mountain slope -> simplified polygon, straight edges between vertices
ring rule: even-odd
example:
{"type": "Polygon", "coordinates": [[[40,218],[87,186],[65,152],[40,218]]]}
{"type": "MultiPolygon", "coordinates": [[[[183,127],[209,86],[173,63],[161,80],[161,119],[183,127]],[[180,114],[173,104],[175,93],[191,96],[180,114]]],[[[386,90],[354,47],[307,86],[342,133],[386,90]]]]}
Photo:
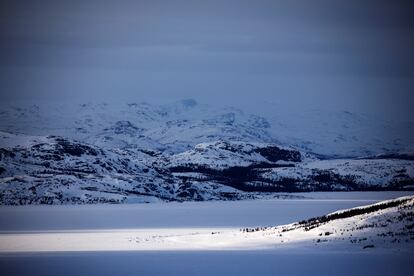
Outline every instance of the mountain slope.
{"type": "Polygon", "coordinates": [[[321,110],[293,109],[273,103],[264,104],[257,114],[250,114],[236,108],[228,107],[217,107],[201,104],[191,99],[164,105],[156,105],[145,103],[99,103],[63,104],[44,103],[36,105],[12,105],[0,104],[0,131],[42,136],[56,135],[107,148],[146,148],[177,153],[190,149],[200,143],[222,140],[265,143],[275,143],[279,145],[292,146],[307,152],[313,152],[333,157],[352,157],[412,151],[414,144],[414,126],[408,117],[406,122],[395,122],[382,120],[368,115],[341,110],[321,110]]]}
{"type": "Polygon", "coordinates": [[[130,103],[125,105],[89,104],[58,106],[53,106],[5,107],[0,111],[0,131],[42,136],[54,135],[76,140],[106,148],[142,148],[174,152],[181,152],[191,148],[199,143],[215,141],[222,139],[235,141],[262,142],[273,142],[277,141],[268,132],[270,125],[264,118],[244,113],[240,110],[232,108],[216,108],[199,104],[193,100],[184,100],[173,104],[158,106],[142,103],[130,103]]]}
{"type": "MultiPolygon", "coordinates": [[[[270,197],[281,196],[273,192],[318,191],[357,190],[405,190],[414,188],[414,162],[405,156],[399,160],[396,156],[359,159],[322,160],[316,156],[290,147],[285,147],[270,143],[255,143],[219,141],[196,145],[193,149],[178,153],[164,152],[149,149],[131,148],[106,148],[57,136],[29,136],[0,132],[0,204],[30,204],[99,203],[148,202],[156,200],[176,201],[193,200],[220,200],[270,197]]],[[[130,124],[122,124],[117,126],[131,128],[130,124]]]]}
{"type": "Polygon", "coordinates": [[[325,247],[344,248],[355,247],[363,250],[367,249],[371,250],[377,248],[398,250],[403,249],[413,249],[414,243],[414,196],[409,196],[380,202],[375,204],[339,211],[319,217],[312,218],[295,223],[287,225],[268,228],[262,228],[242,229],[242,231],[249,234],[252,233],[253,239],[259,239],[264,236],[272,237],[272,243],[278,246],[298,246],[296,245],[307,246],[317,245],[325,247]]]}

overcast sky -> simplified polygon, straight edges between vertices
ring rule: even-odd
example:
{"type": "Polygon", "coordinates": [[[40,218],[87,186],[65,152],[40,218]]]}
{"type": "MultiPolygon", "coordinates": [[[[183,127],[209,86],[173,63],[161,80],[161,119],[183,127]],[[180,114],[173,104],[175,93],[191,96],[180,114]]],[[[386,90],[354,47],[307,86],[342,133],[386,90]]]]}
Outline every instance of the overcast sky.
{"type": "Polygon", "coordinates": [[[263,102],[288,107],[327,108],[372,112],[399,119],[414,118],[414,10],[409,1],[319,1],[153,1],[106,1],[102,0],[64,1],[15,1],[0,1],[0,87],[2,102],[19,101],[32,102],[50,100],[54,101],[81,100],[169,102],[184,98],[193,98],[201,102],[231,105],[260,110],[263,102]]]}

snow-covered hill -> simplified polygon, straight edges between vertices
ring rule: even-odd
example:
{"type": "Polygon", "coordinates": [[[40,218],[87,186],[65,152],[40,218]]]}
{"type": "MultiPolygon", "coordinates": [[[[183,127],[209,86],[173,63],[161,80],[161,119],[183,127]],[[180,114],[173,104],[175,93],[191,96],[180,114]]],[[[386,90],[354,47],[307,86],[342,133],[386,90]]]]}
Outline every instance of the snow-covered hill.
{"type": "Polygon", "coordinates": [[[262,242],[268,246],[308,246],[317,245],[325,247],[333,247],[337,249],[353,247],[372,250],[377,248],[397,250],[403,249],[407,249],[411,251],[414,247],[414,196],[409,196],[380,202],[372,205],[363,206],[331,213],[324,216],[309,219],[287,225],[272,227],[262,227],[241,229],[245,236],[246,240],[262,242]]]}
{"type": "Polygon", "coordinates": [[[99,146],[105,148],[142,148],[174,152],[181,152],[191,148],[199,143],[216,141],[222,139],[234,141],[257,142],[272,142],[276,141],[269,133],[270,124],[266,119],[258,116],[247,114],[235,108],[217,108],[200,104],[193,100],[185,100],[169,105],[156,106],[145,103],[130,103],[121,105],[113,104],[91,104],[52,106],[5,107],[0,110],[0,131],[46,136],[51,135],[60,136],[99,146]]]}
{"type": "Polygon", "coordinates": [[[165,168],[157,166],[157,160],[164,160],[165,156],[159,152],[137,149],[107,149],[55,136],[26,136],[9,134],[2,132],[0,136],[2,145],[6,145],[0,152],[0,203],[5,204],[37,204],[92,203],[149,202],[156,200],[199,200],[224,199],[228,197],[241,198],[255,197],[244,193],[218,183],[205,183],[195,186],[170,174],[165,168]]]}
{"type": "MultiPolygon", "coordinates": [[[[0,204],[34,204],[97,203],[150,202],[158,200],[174,201],[195,200],[219,200],[257,198],[282,196],[274,192],[317,191],[360,190],[405,190],[414,188],[414,162],[410,155],[377,156],[358,159],[322,160],[316,155],[273,143],[216,141],[198,144],[192,149],[177,153],[169,151],[160,151],[148,148],[128,147],[105,147],[58,136],[30,136],[0,132],[0,204]]],[[[136,130],[128,124],[121,124],[113,131],[128,135],[125,129],[136,130]]]]}
{"type": "Polygon", "coordinates": [[[192,99],[188,99],[164,105],[134,102],[126,103],[98,103],[64,104],[44,103],[33,105],[8,105],[0,102],[0,131],[44,136],[56,135],[107,148],[119,147],[124,148],[143,148],[167,151],[178,153],[193,148],[196,144],[222,140],[267,143],[275,143],[286,146],[291,146],[309,152],[338,157],[354,157],[379,154],[412,151],[414,147],[414,123],[408,117],[406,122],[380,120],[367,114],[361,114],[343,110],[333,111],[299,109],[293,110],[275,103],[264,104],[259,116],[233,107],[217,107],[199,103],[192,99]]]}
{"type": "MultiPolygon", "coordinates": [[[[19,107],[0,107],[0,204],[25,204],[46,203],[51,204],[113,202],[148,202],[156,200],[213,200],[254,198],[275,196],[275,192],[354,190],[397,190],[414,189],[414,156],[411,151],[401,152],[381,151],[382,155],[367,155],[365,151],[361,151],[362,158],[349,158],[333,159],[337,152],[327,155],[316,154],[313,150],[318,148],[294,138],[289,130],[280,128],[283,124],[233,108],[218,108],[200,104],[190,99],[167,105],[158,106],[145,103],[111,104],[52,105],[19,107]]],[[[351,114],[341,115],[337,121],[355,130],[355,116],[351,114]]],[[[357,151],[350,150],[348,155],[355,156],[357,151]]],[[[330,134],[318,129],[325,136],[330,134]]]]}

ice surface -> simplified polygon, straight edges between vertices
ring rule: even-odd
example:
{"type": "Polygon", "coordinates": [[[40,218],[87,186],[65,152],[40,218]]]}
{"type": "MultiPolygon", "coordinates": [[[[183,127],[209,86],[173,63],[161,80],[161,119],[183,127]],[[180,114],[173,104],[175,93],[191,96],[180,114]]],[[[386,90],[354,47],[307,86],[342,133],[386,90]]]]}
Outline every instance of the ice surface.
{"type": "Polygon", "coordinates": [[[297,195],[308,198],[296,200],[257,200],[201,202],[165,203],[134,204],[120,205],[62,205],[50,206],[46,205],[40,206],[0,206],[0,231],[25,231],[105,229],[119,229],[189,227],[249,227],[285,224],[311,217],[321,215],[341,209],[350,208],[392,198],[414,194],[413,192],[320,192],[316,193],[301,193],[297,195]]]}
{"type": "MultiPolygon", "coordinates": [[[[283,237],[274,236],[275,228],[251,233],[240,232],[239,225],[276,225],[320,215],[341,209],[364,205],[384,199],[411,194],[406,192],[360,192],[356,193],[310,193],[308,199],[298,200],[266,200],[227,202],[171,203],[157,203],[141,205],[45,206],[0,207],[1,224],[0,247],[0,264],[4,275],[192,275],[265,275],[286,274],[321,275],[365,275],[370,274],[391,275],[407,275],[411,273],[412,251],[404,242],[396,246],[363,249],[366,241],[355,245],[349,242],[335,242],[336,235],[329,236],[331,242],[317,243],[311,236],[321,231],[332,231],[331,226],[347,229],[349,222],[327,224],[316,230],[302,234],[297,229],[283,237]],[[138,220],[134,230],[121,222],[138,220]],[[79,226],[78,230],[70,230],[73,223],[79,226]],[[4,251],[21,251],[18,253],[4,253],[4,251]]],[[[382,210],[376,217],[356,218],[352,223],[363,223],[368,219],[387,218],[382,210]]],[[[355,238],[361,238],[356,233],[355,238]]]]}

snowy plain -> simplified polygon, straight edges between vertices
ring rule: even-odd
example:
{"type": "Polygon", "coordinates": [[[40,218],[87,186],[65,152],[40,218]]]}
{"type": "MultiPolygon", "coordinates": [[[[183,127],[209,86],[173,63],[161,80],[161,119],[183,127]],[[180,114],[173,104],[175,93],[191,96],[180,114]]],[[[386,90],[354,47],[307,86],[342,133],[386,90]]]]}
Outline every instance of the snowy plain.
{"type": "Polygon", "coordinates": [[[42,231],[123,229],[191,228],[221,227],[232,228],[264,226],[285,224],[312,217],[321,215],[343,209],[364,205],[383,200],[414,194],[414,192],[394,191],[396,192],[330,192],[296,193],[292,194],[302,199],[280,199],[258,200],[225,201],[187,202],[163,202],[144,204],[129,204],[63,205],[54,205],[0,206],[0,233],[11,232],[25,232],[42,231]]]}
{"type": "Polygon", "coordinates": [[[185,243],[180,245],[180,237],[193,234],[212,236],[212,232],[224,231],[231,236],[243,227],[270,226],[285,224],[339,210],[373,203],[378,201],[414,194],[409,192],[356,192],[352,193],[303,193],[304,199],[265,200],[226,202],[199,202],[114,205],[74,206],[25,206],[0,208],[0,262],[2,274],[7,275],[263,275],[287,274],[328,275],[365,275],[374,273],[378,275],[409,275],[413,258],[412,252],[404,250],[346,250],[342,247],[313,246],[287,246],[276,249],[262,247],[256,243],[239,247],[231,242],[231,237],[224,239],[224,244],[199,243],[196,238],[193,243],[186,238],[185,243]],[[146,237],[152,240],[145,244],[146,237]]]}

